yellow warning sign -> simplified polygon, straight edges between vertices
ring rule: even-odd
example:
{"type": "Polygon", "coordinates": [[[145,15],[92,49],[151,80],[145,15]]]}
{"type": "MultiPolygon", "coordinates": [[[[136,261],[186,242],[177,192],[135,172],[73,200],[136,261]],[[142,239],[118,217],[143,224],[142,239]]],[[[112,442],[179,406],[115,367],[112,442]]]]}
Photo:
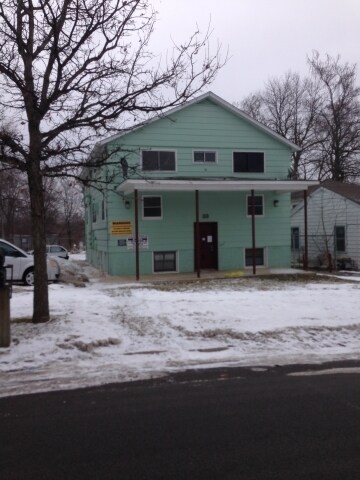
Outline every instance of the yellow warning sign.
{"type": "Polygon", "coordinates": [[[111,235],[117,236],[126,235],[131,235],[132,233],[132,226],[131,221],[113,221],[111,225],[111,235]]]}

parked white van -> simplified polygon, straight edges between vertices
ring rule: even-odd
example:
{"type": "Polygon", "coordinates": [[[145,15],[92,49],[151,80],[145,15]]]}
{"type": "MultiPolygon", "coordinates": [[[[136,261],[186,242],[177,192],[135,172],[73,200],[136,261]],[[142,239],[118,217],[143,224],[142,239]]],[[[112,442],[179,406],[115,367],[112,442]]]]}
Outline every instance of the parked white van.
{"type": "MultiPolygon", "coordinates": [[[[4,266],[9,265],[13,267],[13,281],[22,281],[25,285],[32,286],[34,283],[34,259],[32,255],[28,254],[20,248],[0,238],[0,248],[3,252],[5,256],[5,261],[4,266]]],[[[60,267],[55,258],[48,257],[47,260],[47,265],[48,281],[58,281],[60,274],[60,267]]],[[[9,278],[9,274],[7,274],[7,278],[9,278]]]]}

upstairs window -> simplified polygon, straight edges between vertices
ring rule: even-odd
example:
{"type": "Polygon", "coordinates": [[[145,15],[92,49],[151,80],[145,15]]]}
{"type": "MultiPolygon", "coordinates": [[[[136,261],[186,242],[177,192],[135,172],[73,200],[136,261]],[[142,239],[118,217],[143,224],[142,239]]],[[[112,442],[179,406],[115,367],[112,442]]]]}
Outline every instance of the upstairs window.
{"type": "Polygon", "coordinates": [[[144,196],[143,199],[143,218],[146,219],[161,219],[162,217],[162,210],[161,197],[159,196],[144,196]]]}
{"type": "Polygon", "coordinates": [[[159,151],[151,150],[142,150],[142,171],[176,171],[175,151],[167,151],[163,150],[159,151]]]}
{"type": "Polygon", "coordinates": [[[343,226],[335,226],[335,248],[336,252],[345,252],[346,250],[345,227],[343,226]]]}
{"type": "Polygon", "coordinates": [[[193,159],[194,163],[216,163],[216,151],[202,151],[198,150],[193,152],[193,159]]]}
{"type": "Polygon", "coordinates": [[[233,152],[233,171],[236,173],[264,173],[264,152],[233,152]]]}
{"type": "Polygon", "coordinates": [[[260,216],[264,215],[264,199],[263,195],[254,195],[254,197],[253,198],[251,195],[247,196],[247,214],[248,216],[252,216],[252,209],[253,203],[252,199],[254,198],[254,213],[256,216],[260,216]]]}

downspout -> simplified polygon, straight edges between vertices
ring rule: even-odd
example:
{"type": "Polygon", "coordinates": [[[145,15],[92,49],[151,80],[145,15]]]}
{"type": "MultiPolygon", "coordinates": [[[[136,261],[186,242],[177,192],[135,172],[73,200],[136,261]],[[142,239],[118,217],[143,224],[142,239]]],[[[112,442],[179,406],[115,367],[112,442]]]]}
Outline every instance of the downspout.
{"type": "Polygon", "coordinates": [[[138,218],[138,190],[136,189],[134,190],[135,210],[135,251],[136,271],[136,280],[138,281],[140,277],[139,272],[139,239],[138,218]]]}
{"type": "Polygon", "coordinates": [[[257,274],[256,273],[256,242],[255,221],[255,198],[254,191],[252,188],[251,193],[251,200],[252,206],[251,210],[252,230],[252,257],[253,275],[257,274]]]}
{"type": "Polygon", "coordinates": [[[200,237],[199,216],[199,191],[195,189],[195,206],[196,214],[195,233],[195,237],[196,259],[196,266],[197,278],[200,278],[200,237]]]}
{"type": "Polygon", "coordinates": [[[110,270],[110,259],[109,261],[110,253],[109,249],[110,239],[110,234],[109,230],[110,230],[109,226],[108,215],[108,170],[106,170],[106,176],[105,197],[105,220],[107,227],[107,272],[108,276],[110,273],[109,268],[110,270]]]}
{"type": "Polygon", "coordinates": [[[307,215],[308,217],[307,204],[307,192],[305,189],[303,193],[304,203],[304,255],[303,266],[304,270],[308,270],[308,220],[307,215]]]}

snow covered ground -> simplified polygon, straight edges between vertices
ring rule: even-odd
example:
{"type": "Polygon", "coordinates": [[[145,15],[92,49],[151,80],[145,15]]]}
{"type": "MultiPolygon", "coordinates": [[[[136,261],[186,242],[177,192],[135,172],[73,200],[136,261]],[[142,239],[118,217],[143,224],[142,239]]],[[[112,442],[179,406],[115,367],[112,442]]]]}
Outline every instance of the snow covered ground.
{"type": "Polygon", "coordinates": [[[51,313],[51,322],[34,326],[31,322],[32,306],[32,287],[15,286],[11,303],[11,327],[12,343],[9,349],[0,349],[0,396],[78,387],[149,378],[180,370],[223,366],[291,364],[360,358],[360,276],[346,277],[342,280],[322,275],[315,280],[283,280],[281,276],[272,278],[231,278],[219,280],[165,283],[126,283],[102,276],[74,254],[68,262],[62,261],[63,270],[67,270],[67,283],[51,284],[49,288],[51,313]],[[79,276],[83,271],[91,280],[83,286],[76,286],[68,282],[74,272],[79,276]]]}

